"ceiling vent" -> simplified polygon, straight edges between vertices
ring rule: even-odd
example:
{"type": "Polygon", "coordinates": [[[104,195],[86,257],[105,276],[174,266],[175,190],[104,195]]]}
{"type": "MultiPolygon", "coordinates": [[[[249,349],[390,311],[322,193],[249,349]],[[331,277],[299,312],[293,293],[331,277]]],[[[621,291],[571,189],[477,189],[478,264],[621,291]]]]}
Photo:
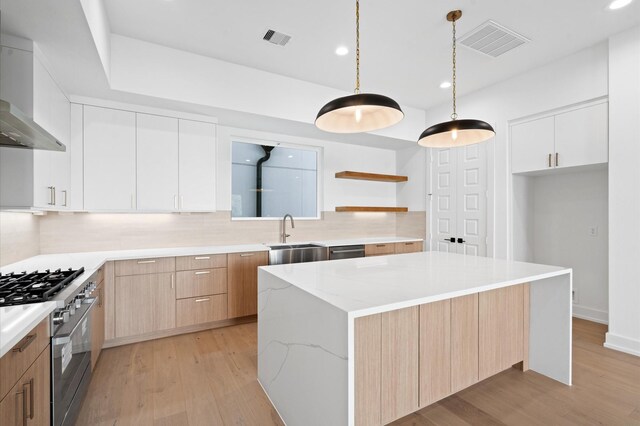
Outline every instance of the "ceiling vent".
{"type": "Polygon", "coordinates": [[[497,57],[513,49],[530,41],[529,39],[493,21],[489,20],[460,38],[459,43],[471,49],[482,53],[492,57],[497,57]]]}
{"type": "Polygon", "coordinates": [[[284,46],[291,40],[291,36],[283,33],[281,33],[271,29],[268,29],[264,35],[262,39],[274,44],[284,46]]]}

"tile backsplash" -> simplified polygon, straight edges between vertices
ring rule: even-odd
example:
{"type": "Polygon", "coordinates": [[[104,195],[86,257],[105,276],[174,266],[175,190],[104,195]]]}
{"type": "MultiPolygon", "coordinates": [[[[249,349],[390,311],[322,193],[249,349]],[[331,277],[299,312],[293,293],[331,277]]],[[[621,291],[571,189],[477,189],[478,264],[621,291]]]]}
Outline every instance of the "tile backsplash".
{"type": "Polygon", "coordinates": [[[40,239],[39,222],[40,217],[27,213],[0,212],[0,266],[2,266],[39,254],[40,239]]]}

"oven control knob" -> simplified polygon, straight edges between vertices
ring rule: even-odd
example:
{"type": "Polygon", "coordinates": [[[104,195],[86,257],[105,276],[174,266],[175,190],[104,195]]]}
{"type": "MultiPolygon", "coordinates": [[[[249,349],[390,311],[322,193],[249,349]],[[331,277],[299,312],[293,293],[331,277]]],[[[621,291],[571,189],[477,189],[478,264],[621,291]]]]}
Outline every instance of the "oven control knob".
{"type": "Polygon", "coordinates": [[[70,316],[73,316],[75,313],[76,308],[74,303],[73,302],[67,306],[67,310],[70,316]]]}
{"type": "Polygon", "coordinates": [[[69,311],[65,310],[63,310],[58,312],[54,313],[53,320],[53,325],[57,325],[68,322],[69,320],[69,311]]]}

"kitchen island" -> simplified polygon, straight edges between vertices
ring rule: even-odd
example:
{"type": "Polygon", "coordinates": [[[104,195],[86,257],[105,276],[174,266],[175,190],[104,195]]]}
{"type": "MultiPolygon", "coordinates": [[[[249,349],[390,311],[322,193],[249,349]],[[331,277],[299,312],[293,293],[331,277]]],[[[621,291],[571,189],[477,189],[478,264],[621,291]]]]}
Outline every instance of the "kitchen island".
{"type": "Polygon", "coordinates": [[[571,385],[571,308],[572,270],[567,268],[435,252],[424,252],[401,255],[288,265],[260,267],[258,281],[258,380],[287,425],[372,425],[388,423],[515,365],[524,370],[530,369],[566,384],[571,385]]]}

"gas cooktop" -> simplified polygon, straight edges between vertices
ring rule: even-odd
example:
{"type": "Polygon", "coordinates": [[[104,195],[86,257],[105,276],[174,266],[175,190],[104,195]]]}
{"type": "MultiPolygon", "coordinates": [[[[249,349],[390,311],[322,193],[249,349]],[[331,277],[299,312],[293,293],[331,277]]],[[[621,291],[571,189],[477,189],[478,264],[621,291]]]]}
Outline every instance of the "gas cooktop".
{"type": "Polygon", "coordinates": [[[48,269],[42,272],[36,271],[30,273],[24,272],[20,273],[0,274],[0,307],[5,306],[42,302],[50,300],[58,293],[84,272],[84,267],[76,270],[70,268],[66,270],[58,269],[54,271],[48,269]]]}

